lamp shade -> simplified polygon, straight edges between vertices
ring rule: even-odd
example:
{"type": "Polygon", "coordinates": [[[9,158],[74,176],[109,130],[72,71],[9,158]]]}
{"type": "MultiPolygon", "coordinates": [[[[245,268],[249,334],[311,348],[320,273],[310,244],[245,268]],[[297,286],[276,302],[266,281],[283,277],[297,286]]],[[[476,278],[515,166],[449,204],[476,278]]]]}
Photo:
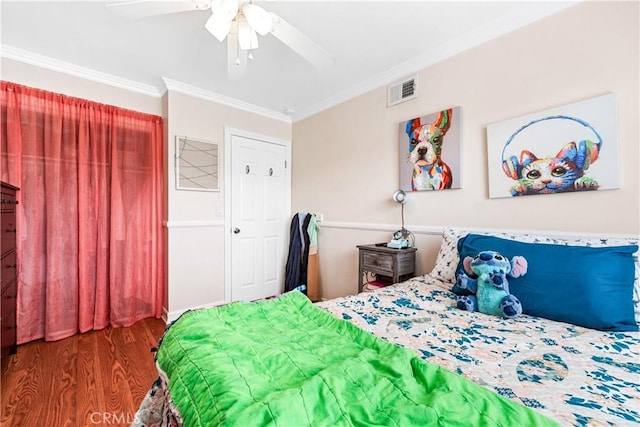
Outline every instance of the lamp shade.
{"type": "Polygon", "coordinates": [[[403,190],[399,189],[394,192],[392,196],[393,200],[399,203],[404,204],[407,202],[407,197],[406,193],[403,190]]]}

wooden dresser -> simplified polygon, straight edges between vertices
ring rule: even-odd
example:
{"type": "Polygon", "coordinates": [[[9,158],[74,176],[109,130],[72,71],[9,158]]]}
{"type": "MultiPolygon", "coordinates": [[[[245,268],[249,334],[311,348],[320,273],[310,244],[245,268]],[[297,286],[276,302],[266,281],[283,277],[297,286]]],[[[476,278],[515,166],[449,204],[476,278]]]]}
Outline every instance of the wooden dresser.
{"type": "Polygon", "coordinates": [[[1,267],[0,274],[1,286],[0,331],[2,369],[6,364],[8,355],[15,353],[17,349],[16,332],[17,271],[16,242],[17,231],[16,220],[17,193],[18,188],[1,182],[0,212],[1,216],[0,229],[1,267]]]}

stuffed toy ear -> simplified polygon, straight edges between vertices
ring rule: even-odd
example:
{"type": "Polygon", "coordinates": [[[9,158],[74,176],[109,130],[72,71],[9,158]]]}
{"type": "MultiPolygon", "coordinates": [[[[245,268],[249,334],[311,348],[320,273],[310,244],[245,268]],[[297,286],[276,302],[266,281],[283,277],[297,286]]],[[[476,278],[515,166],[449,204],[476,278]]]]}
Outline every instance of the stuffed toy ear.
{"type": "Polygon", "coordinates": [[[511,269],[510,276],[514,278],[519,277],[527,273],[528,268],[528,262],[524,257],[520,256],[514,256],[511,261],[511,269]]]}
{"type": "Polygon", "coordinates": [[[467,274],[468,275],[472,275],[474,274],[471,268],[471,262],[473,259],[472,257],[468,256],[466,257],[465,257],[463,261],[463,265],[464,269],[467,274]]]}

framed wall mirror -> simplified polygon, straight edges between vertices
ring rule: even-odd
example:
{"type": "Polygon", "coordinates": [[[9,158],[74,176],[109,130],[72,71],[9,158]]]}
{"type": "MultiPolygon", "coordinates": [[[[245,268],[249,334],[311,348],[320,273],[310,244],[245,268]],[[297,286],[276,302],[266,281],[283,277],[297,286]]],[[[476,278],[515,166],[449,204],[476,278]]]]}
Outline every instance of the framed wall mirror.
{"type": "Polygon", "coordinates": [[[176,140],[175,159],[176,189],[181,190],[204,191],[219,191],[219,144],[215,142],[205,141],[183,136],[176,136],[176,140]]]}

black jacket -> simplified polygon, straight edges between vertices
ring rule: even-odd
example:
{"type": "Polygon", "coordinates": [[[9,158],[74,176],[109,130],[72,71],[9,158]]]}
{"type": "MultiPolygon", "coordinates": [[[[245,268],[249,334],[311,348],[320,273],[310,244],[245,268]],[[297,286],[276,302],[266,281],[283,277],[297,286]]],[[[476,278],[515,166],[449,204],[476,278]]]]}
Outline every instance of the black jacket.
{"type": "Polygon", "coordinates": [[[308,232],[308,228],[311,218],[311,214],[305,213],[299,213],[293,216],[290,228],[290,244],[288,257],[286,267],[285,292],[290,291],[301,285],[305,285],[302,292],[306,294],[307,290],[306,286],[307,282],[307,272],[310,238],[308,232]],[[303,217],[302,224],[300,222],[303,217]]]}

